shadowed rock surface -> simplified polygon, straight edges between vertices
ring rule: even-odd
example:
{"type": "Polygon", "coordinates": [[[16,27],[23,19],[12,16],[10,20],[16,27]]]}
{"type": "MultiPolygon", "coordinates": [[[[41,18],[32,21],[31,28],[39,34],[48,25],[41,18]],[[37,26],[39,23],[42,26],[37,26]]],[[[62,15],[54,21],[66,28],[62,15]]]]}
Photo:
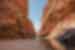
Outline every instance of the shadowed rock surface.
{"type": "Polygon", "coordinates": [[[29,20],[27,16],[28,16],[28,0],[9,0],[11,1],[7,0],[0,0],[0,39],[4,38],[3,39],[11,38],[9,39],[18,37],[21,38],[32,38],[34,35],[35,37],[35,33],[32,22],[29,20]]]}

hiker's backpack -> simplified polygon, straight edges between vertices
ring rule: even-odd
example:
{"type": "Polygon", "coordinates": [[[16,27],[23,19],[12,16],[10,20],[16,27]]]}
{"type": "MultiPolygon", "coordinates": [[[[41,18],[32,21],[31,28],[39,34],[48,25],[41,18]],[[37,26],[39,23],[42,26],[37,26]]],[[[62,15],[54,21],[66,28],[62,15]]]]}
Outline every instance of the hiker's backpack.
{"type": "Polygon", "coordinates": [[[73,50],[71,49],[75,48],[75,28],[71,28],[73,29],[70,29],[64,32],[64,35],[59,37],[60,43],[64,45],[68,50],[73,50]]]}

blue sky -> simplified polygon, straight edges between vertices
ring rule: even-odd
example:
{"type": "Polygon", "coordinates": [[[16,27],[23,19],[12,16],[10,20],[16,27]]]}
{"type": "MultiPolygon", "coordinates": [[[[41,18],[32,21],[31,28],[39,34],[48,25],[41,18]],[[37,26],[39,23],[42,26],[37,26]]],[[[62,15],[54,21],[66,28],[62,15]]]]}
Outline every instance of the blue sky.
{"type": "Polygon", "coordinates": [[[40,27],[40,22],[42,21],[40,21],[43,13],[43,9],[47,2],[47,0],[29,0],[29,15],[30,21],[31,19],[33,23],[36,30],[37,31],[38,31],[40,27]]]}

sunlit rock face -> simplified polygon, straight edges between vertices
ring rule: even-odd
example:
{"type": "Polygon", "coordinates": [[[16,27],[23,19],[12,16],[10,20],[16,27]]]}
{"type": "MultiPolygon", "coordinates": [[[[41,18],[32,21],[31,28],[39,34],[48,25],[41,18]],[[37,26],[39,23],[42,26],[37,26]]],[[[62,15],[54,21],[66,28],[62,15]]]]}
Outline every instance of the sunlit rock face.
{"type": "Polygon", "coordinates": [[[35,32],[34,31],[33,25],[27,17],[28,15],[28,0],[0,0],[0,39],[9,39],[13,38],[11,39],[16,38],[25,38],[28,37],[26,38],[30,37],[29,38],[33,37],[35,32]]]}
{"type": "MultiPolygon", "coordinates": [[[[40,33],[40,35],[47,35],[55,26],[58,22],[59,21],[64,18],[65,15],[66,16],[67,16],[68,12],[70,12],[72,10],[69,11],[69,9],[67,9],[71,3],[70,4],[70,0],[55,0],[57,1],[53,0],[48,0],[48,4],[46,5],[44,11],[43,9],[44,12],[43,13],[41,25],[42,25],[40,33]],[[61,17],[62,15],[63,17],[61,17]],[[66,10],[66,11],[65,12],[65,10],[66,10]]],[[[73,6],[73,5],[72,4],[72,6],[73,6]]],[[[65,18],[66,18],[66,17],[65,17],[65,18]]]]}
{"type": "MultiPolygon", "coordinates": [[[[51,2],[53,3],[52,6],[49,2],[49,5],[48,3],[49,9],[48,8],[46,12],[44,9],[45,12],[43,13],[45,13],[43,17],[42,16],[43,21],[42,24],[43,22],[42,27],[40,32],[40,36],[44,36],[44,37],[48,35],[49,35],[53,34],[51,35],[56,35],[60,36],[60,34],[63,35],[64,30],[67,29],[75,28],[75,13],[74,6],[75,8],[74,4],[75,6],[74,2],[75,4],[75,0],[57,0],[56,4],[55,2],[51,2]],[[51,8],[52,8],[52,9],[51,10],[51,8]],[[50,12],[50,13],[49,14],[49,12],[50,12]],[[47,15],[46,16],[46,14],[47,14],[47,15]]],[[[56,0],[52,0],[54,1],[56,0]]],[[[49,1],[50,1],[51,0],[49,0],[49,1]]],[[[50,37],[51,36],[49,36],[49,37],[50,37]]],[[[45,41],[45,43],[46,43],[46,42],[45,41]]],[[[47,43],[48,43],[48,42],[47,41],[47,43]]],[[[48,45],[49,47],[49,44],[48,45]]]]}

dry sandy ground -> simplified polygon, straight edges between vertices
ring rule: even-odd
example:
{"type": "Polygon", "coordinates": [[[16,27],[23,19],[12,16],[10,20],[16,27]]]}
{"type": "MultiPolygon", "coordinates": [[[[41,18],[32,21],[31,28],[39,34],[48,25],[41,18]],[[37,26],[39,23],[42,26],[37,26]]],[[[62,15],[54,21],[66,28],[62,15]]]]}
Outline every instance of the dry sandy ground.
{"type": "Polygon", "coordinates": [[[0,50],[48,50],[43,46],[45,45],[41,44],[39,40],[35,40],[27,39],[25,40],[0,40],[0,50]]]}

